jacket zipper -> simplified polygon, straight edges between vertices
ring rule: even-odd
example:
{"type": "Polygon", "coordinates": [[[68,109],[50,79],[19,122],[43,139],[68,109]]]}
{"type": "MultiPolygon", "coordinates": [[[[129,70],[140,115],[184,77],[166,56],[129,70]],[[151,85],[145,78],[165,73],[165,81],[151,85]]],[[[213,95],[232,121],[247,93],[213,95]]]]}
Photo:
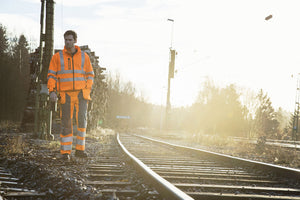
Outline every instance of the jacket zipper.
{"type": "Polygon", "coordinates": [[[72,61],[73,75],[73,90],[75,90],[75,83],[74,70],[74,65],[73,54],[72,57],[72,61]]]}

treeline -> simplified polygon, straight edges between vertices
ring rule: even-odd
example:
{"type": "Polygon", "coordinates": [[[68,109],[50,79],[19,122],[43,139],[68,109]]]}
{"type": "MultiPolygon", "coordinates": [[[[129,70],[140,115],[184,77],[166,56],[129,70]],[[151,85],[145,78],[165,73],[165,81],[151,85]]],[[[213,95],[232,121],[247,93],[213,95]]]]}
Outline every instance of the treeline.
{"type": "Polygon", "coordinates": [[[29,45],[24,35],[20,35],[19,37],[13,36],[9,37],[7,33],[6,28],[0,24],[0,92],[1,96],[0,101],[0,120],[20,121],[23,115],[24,108],[26,105],[26,100],[28,92],[30,81],[30,74],[29,45]]]}
{"type": "MultiPolygon", "coordinates": [[[[240,89],[234,84],[223,87],[216,86],[213,81],[207,79],[198,93],[198,97],[194,104],[190,106],[178,108],[172,108],[169,118],[168,129],[187,131],[195,134],[199,133],[249,137],[264,137],[280,139],[287,139],[293,137],[292,129],[293,125],[293,116],[289,113],[281,109],[275,110],[269,97],[262,89],[258,94],[249,93],[240,89]]],[[[165,128],[165,106],[161,106],[148,103],[146,99],[136,89],[132,82],[122,82],[120,74],[114,75],[108,74],[105,81],[102,80],[101,70],[95,68],[95,83],[93,87],[92,99],[89,112],[89,129],[93,129],[98,126],[112,128],[119,128],[128,129],[140,127],[141,128],[152,128],[157,130],[165,128]]],[[[17,37],[8,37],[5,27],[0,26],[0,120],[21,121],[23,116],[23,112],[26,105],[30,82],[30,66],[29,45],[24,35],[17,37]]]]}
{"type": "Polygon", "coordinates": [[[132,82],[122,82],[119,74],[113,76],[109,74],[106,79],[108,90],[108,100],[107,111],[105,114],[105,118],[104,125],[109,127],[124,128],[149,127],[158,129],[160,126],[160,121],[161,107],[159,106],[147,103],[143,96],[139,95],[132,82]]]}
{"type": "MultiPolygon", "coordinates": [[[[199,133],[231,136],[250,137],[262,137],[278,139],[288,139],[292,137],[292,118],[291,114],[279,108],[277,111],[273,108],[271,100],[263,90],[259,90],[258,94],[244,92],[235,85],[231,84],[223,88],[215,85],[212,80],[207,79],[199,92],[196,102],[192,106],[177,108],[172,108],[169,121],[169,129],[186,131],[195,134],[199,133]]],[[[160,129],[165,127],[165,106],[159,106],[147,103],[143,96],[138,96],[136,90],[131,82],[121,83],[119,74],[115,77],[108,76],[107,80],[108,88],[108,106],[103,126],[111,127],[130,128],[135,128],[139,127],[160,129]],[[117,118],[117,116],[130,116],[130,119],[117,118]]]]}

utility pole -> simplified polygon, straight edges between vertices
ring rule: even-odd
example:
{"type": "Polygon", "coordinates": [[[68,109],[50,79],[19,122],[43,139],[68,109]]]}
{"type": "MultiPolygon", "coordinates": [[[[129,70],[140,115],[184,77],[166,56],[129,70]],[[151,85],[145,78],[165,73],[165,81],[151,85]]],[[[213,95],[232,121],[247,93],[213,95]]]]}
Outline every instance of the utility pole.
{"type": "Polygon", "coordinates": [[[54,0],[45,0],[41,0],[40,30],[39,63],[38,74],[35,81],[36,89],[35,109],[34,122],[34,134],[38,137],[44,139],[53,139],[53,135],[51,134],[52,120],[52,115],[51,106],[49,100],[49,96],[47,86],[47,74],[48,68],[51,58],[53,54],[54,22],[54,0]],[[46,1],[46,17],[45,14],[45,1],[46,1]],[[45,34],[44,31],[44,23],[46,23],[45,30],[45,34]]]}
{"type": "Polygon", "coordinates": [[[47,84],[47,80],[48,68],[52,57],[54,52],[53,46],[54,42],[54,0],[45,0],[47,1],[46,6],[46,28],[44,36],[45,46],[44,54],[42,64],[43,62],[43,67],[41,73],[41,79],[43,84],[47,84]]]}
{"type": "Polygon", "coordinates": [[[169,123],[171,107],[170,98],[170,94],[171,78],[175,78],[174,77],[175,59],[176,51],[172,49],[173,37],[174,24],[174,20],[173,19],[169,19],[167,20],[172,22],[171,40],[170,49],[169,59],[170,57],[169,64],[168,82],[167,98],[166,105],[166,111],[165,128],[168,129],[169,129],[169,123]]]}

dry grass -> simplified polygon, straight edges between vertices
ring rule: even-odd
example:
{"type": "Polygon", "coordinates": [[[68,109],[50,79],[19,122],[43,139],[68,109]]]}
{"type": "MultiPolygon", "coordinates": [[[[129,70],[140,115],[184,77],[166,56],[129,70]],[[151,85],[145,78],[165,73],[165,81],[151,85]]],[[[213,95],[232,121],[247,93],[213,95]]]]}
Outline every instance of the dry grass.
{"type": "Polygon", "coordinates": [[[294,149],[282,148],[282,147],[266,145],[265,143],[253,144],[246,141],[235,141],[227,137],[217,136],[211,136],[201,135],[201,140],[198,140],[199,144],[207,146],[211,148],[217,147],[216,151],[217,150],[222,153],[234,156],[236,156],[259,161],[276,164],[289,167],[296,168],[300,168],[300,156],[298,151],[294,149]]]}
{"type": "Polygon", "coordinates": [[[4,141],[2,145],[1,144],[2,153],[3,155],[7,155],[14,154],[12,155],[20,154],[24,154],[28,148],[28,146],[24,140],[22,135],[20,135],[18,136],[8,137],[4,138],[4,141]]]}
{"type": "Polygon", "coordinates": [[[40,146],[43,148],[49,149],[51,150],[55,150],[60,149],[60,141],[50,141],[44,140],[44,144],[43,142],[40,146]]]}
{"type": "Polygon", "coordinates": [[[3,133],[10,131],[15,131],[19,129],[20,125],[21,124],[12,121],[4,120],[5,121],[0,121],[0,128],[1,132],[5,132],[3,133]]]}
{"type": "Polygon", "coordinates": [[[108,142],[107,139],[108,136],[115,135],[115,131],[111,129],[104,129],[100,127],[97,128],[88,132],[87,134],[87,138],[89,138],[94,139],[99,141],[97,142],[106,143],[108,142]]]}
{"type": "Polygon", "coordinates": [[[257,145],[249,142],[245,140],[241,141],[234,140],[229,137],[217,135],[200,134],[196,134],[169,132],[156,132],[156,134],[146,133],[146,134],[150,135],[171,141],[175,143],[191,146],[208,150],[229,155],[263,162],[276,164],[288,167],[296,168],[300,168],[300,156],[299,151],[293,149],[283,148],[276,146],[271,146],[261,142],[257,145]]]}
{"type": "Polygon", "coordinates": [[[267,147],[264,153],[268,158],[269,162],[276,164],[290,167],[295,168],[300,168],[300,158],[299,151],[295,150],[296,149],[291,149],[276,147],[269,147],[271,146],[267,147]]]}

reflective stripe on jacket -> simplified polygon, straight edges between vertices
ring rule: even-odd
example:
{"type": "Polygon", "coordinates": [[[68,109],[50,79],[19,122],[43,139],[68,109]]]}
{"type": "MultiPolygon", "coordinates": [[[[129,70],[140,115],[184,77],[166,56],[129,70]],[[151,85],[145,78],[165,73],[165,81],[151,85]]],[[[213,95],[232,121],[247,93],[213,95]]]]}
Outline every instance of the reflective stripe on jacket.
{"type": "Polygon", "coordinates": [[[52,58],[49,67],[48,74],[47,79],[48,77],[48,86],[49,92],[56,90],[59,91],[69,91],[80,90],[85,88],[87,89],[91,89],[93,84],[94,74],[92,66],[90,60],[89,56],[84,52],[77,46],[75,46],[77,52],[72,56],[64,47],[63,51],[57,52],[52,58]]]}

